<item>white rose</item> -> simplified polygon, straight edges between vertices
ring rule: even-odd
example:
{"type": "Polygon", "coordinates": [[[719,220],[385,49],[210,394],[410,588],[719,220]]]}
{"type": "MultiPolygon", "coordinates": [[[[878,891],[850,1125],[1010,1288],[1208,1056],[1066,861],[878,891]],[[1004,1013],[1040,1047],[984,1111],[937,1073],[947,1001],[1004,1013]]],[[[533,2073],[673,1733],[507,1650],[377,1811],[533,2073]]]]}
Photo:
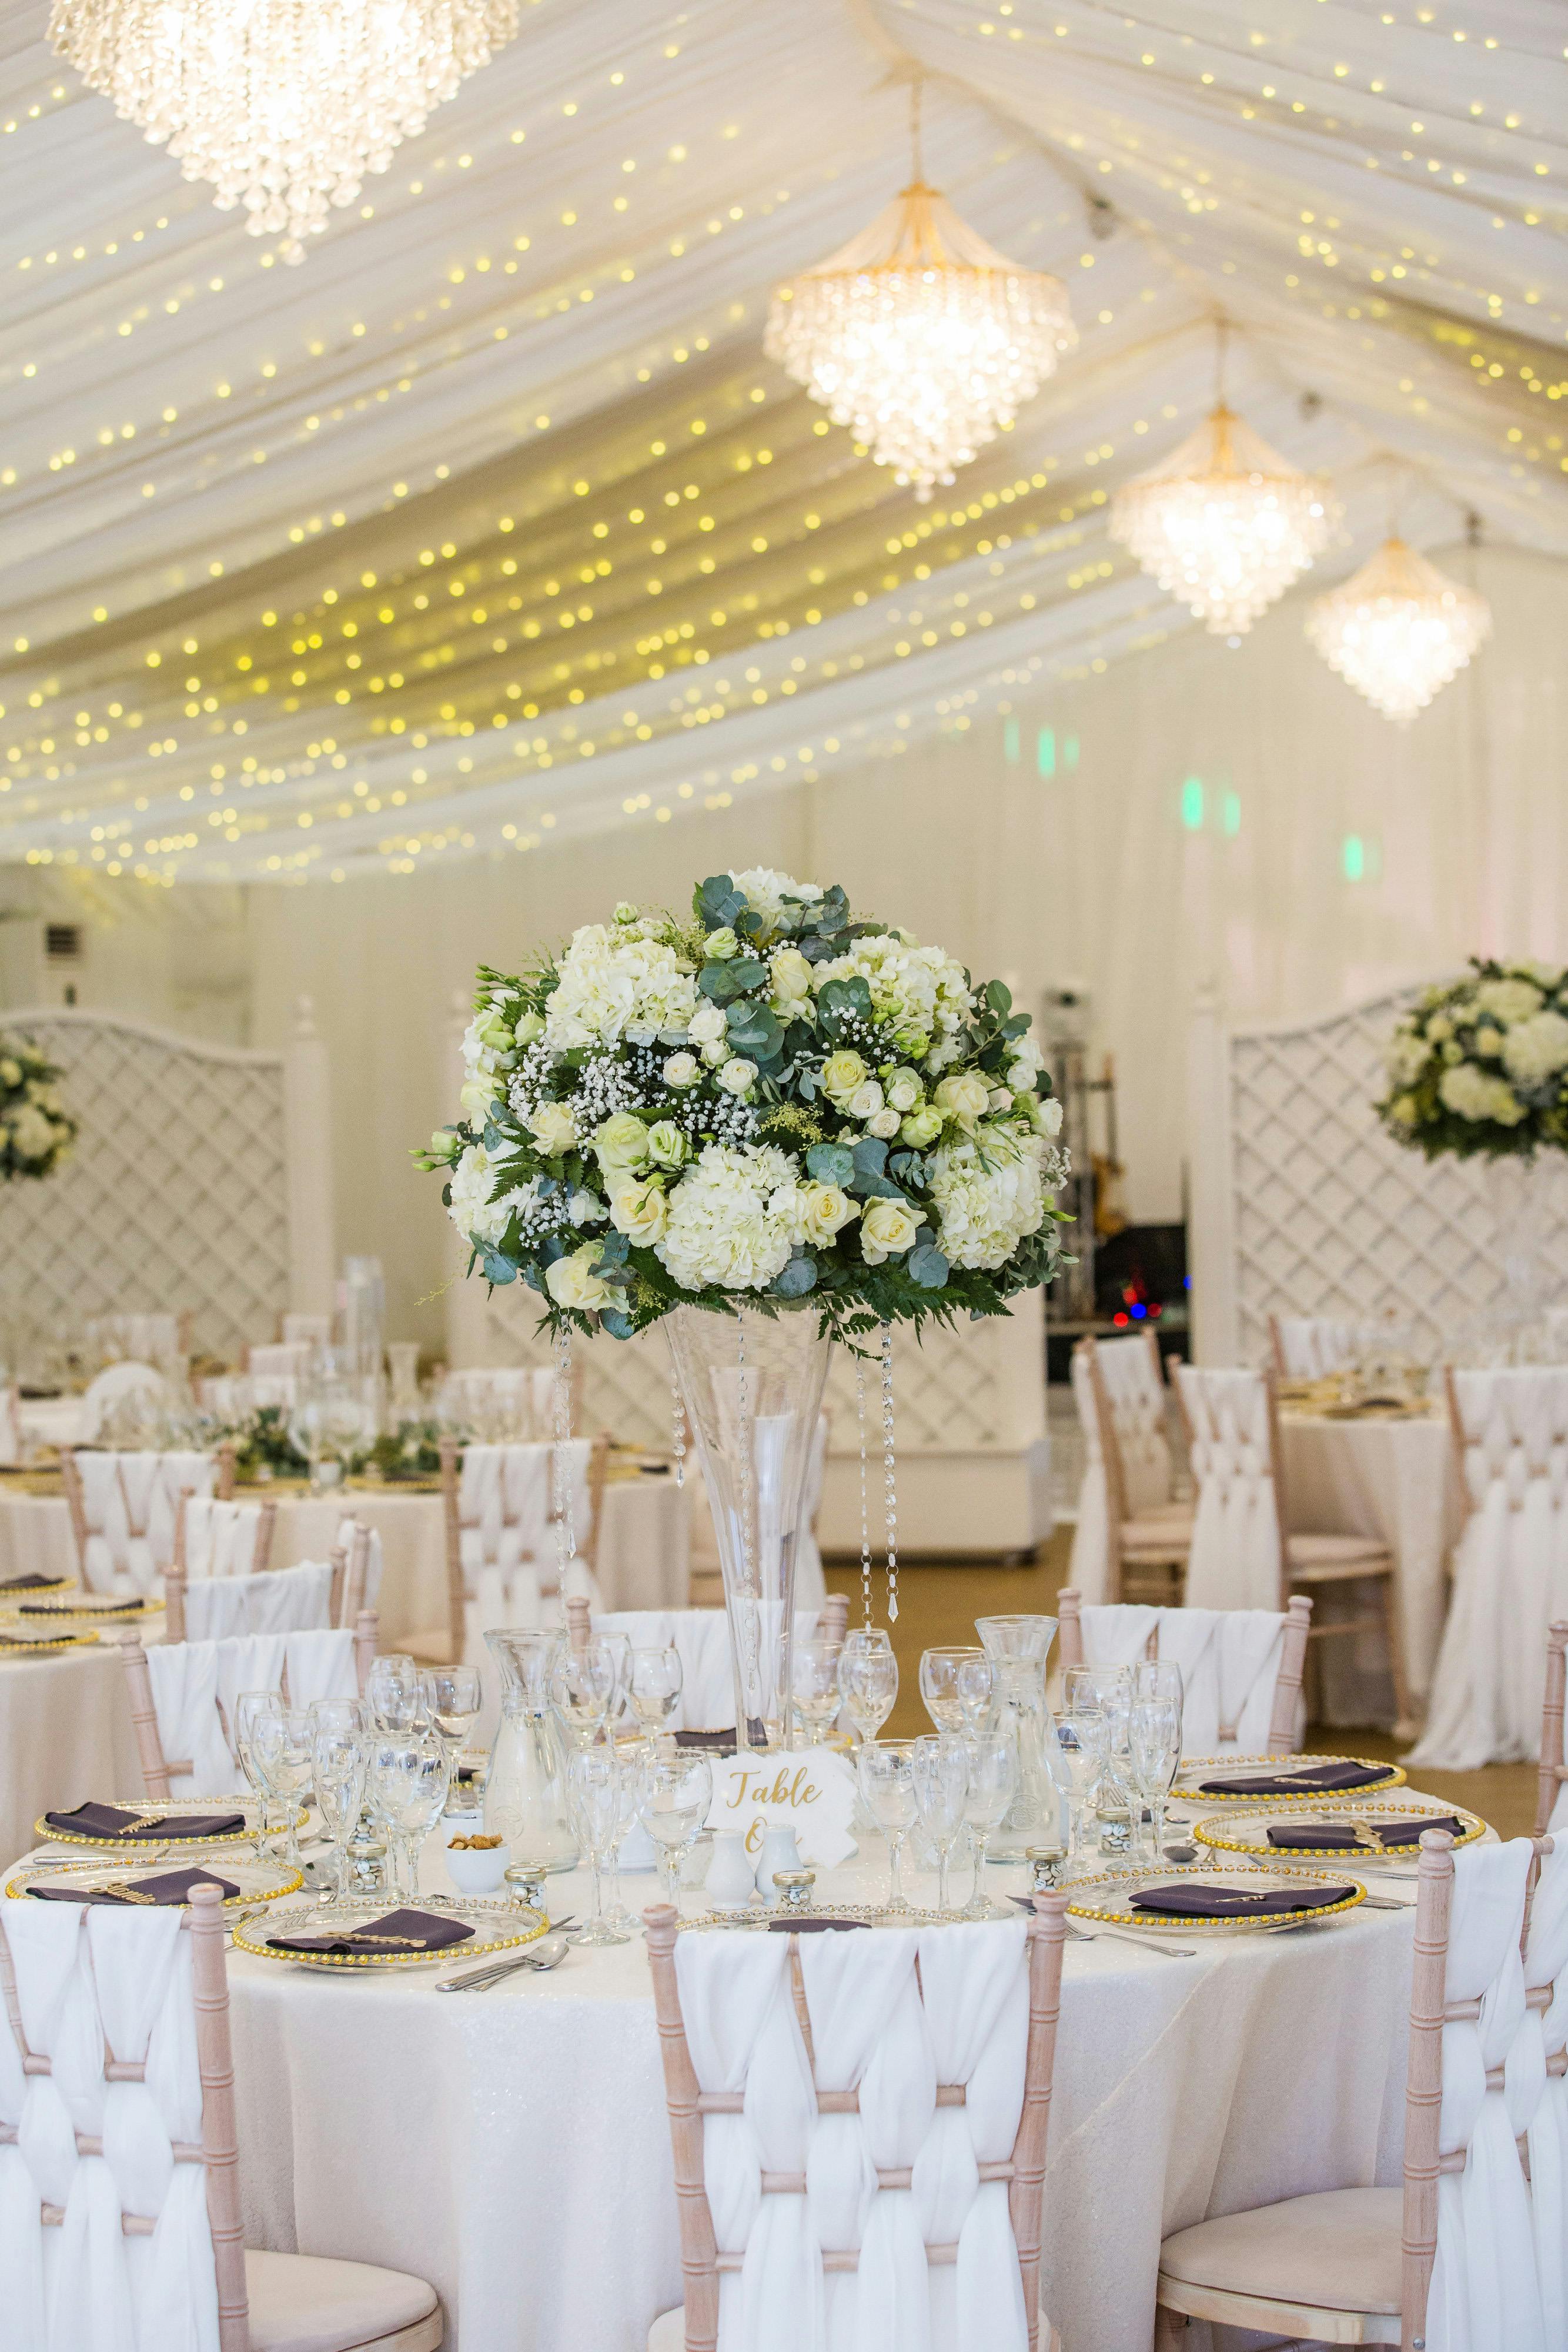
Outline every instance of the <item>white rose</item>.
{"type": "Polygon", "coordinates": [[[1407,1032],[1396,1032],[1386,1050],[1385,1060],[1391,1079],[1396,1085],[1408,1086],[1421,1074],[1428,1057],[1428,1046],[1423,1039],[1407,1032]]]}
{"type": "Polygon", "coordinates": [[[553,1261],[545,1273],[547,1287],[552,1299],[561,1307],[591,1312],[616,1304],[618,1296],[596,1271],[600,1256],[600,1244],[591,1241],[570,1255],[553,1261]]]}
{"type": "Polygon", "coordinates": [[[785,948],[774,952],[769,963],[771,997],[776,1006],[784,1007],[808,1000],[811,993],[811,965],[800,951],[792,948],[785,948]]]}
{"type": "Polygon", "coordinates": [[[1007,1087],[999,1087],[989,1090],[988,1097],[988,1107],[993,1113],[999,1114],[1010,1108],[1012,1102],[1012,1093],[1007,1087]]]}
{"type": "Polygon", "coordinates": [[[1502,1047],[1501,1059],[1511,1076],[1522,1086],[1537,1086],[1568,1066],[1568,1020],[1555,1011],[1544,1010],[1511,1028],[1502,1047]]]}
{"type": "Polygon", "coordinates": [[[869,1076],[867,1066],[859,1054],[848,1049],[841,1049],[828,1057],[821,1073],[822,1087],[830,1101],[838,1108],[847,1111],[852,1097],[869,1076]]]}
{"type": "Polygon", "coordinates": [[[688,1026],[690,1037],[700,1045],[724,1039],[728,1032],[725,1012],[714,1003],[704,1001],[692,1014],[688,1026]]]}
{"type": "Polygon", "coordinates": [[[525,1047],[537,1040],[543,1033],[545,1024],[542,1016],[532,1009],[527,1009],[517,1016],[514,1029],[515,1043],[520,1048],[525,1047]]]}
{"type": "Polygon", "coordinates": [[[690,1053],[683,1051],[671,1055],[663,1065],[662,1075],[664,1083],[674,1090],[685,1090],[696,1084],[700,1075],[699,1066],[695,1059],[690,1053]]]}
{"type": "Polygon", "coordinates": [[[598,1196],[588,1191],[580,1188],[573,1191],[568,1201],[568,1214],[572,1223],[580,1228],[603,1220],[608,1213],[605,1203],[598,1196]]]}
{"type": "Polygon", "coordinates": [[[1482,982],[1476,990],[1476,1002],[1480,1008],[1506,1024],[1525,1020],[1540,1009],[1542,1003],[1542,992],[1530,982],[1512,977],[1482,982]]]}
{"type": "Polygon", "coordinates": [[[1032,1095],[1029,1098],[1030,1122],[1037,1134],[1052,1140],[1061,1133],[1063,1118],[1062,1104],[1057,1097],[1042,1098],[1032,1095]]]}
{"type": "Polygon", "coordinates": [[[575,1118],[571,1106],[561,1102],[545,1101],[536,1106],[526,1120],[540,1152],[546,1158],[558,1159],[574,1148],[578,1139],[575,1118]]]}
{"type": "Polygon", "coordinates": [[[894,1069],[887,1082],[885,1091],[887,1103],[903,1116],[913,1111],[923,1102],[925,1091],[924,1084],[917,1073],[906,1067],[894,1069]]]}
{"type": "Polygon", "coordinates": [[[867,1265],[879,1265],[891,1255],[905,1253],[916,1239],[920,1223],[924,1222],[924,1213],[913,1212],[902,1202],[878,1197],[868,1202],[861,1217],[861,1239],[862,1255],[867,1265]]]}
{"type": "Polygon", "coordinates": [[[466,1080],[460,1091],[459,1101],[463,1109],[476,1117],[482,1117],[497,1096],[497,1087],[493,1082],[479,1078],[466,1080]]]}
{"type": "Polygon", "coordinates": [[[737,1096],[745,1095],[758,1076],[758,1065],[745,1058],[737,1056],[730,1059],[718,1070],[716,1083],[722,1088],[737,1096]]]}
{"type": "Polygon", "coordinates": [[[1037,1073],[1035,1066],[1019,1057],[1015,1057],[1008,1066],[1006,1076],[1009,1089],[1015,1093],[1032,1092],[1037,1073]]]}
{"type": "Polygon", "coordinates": [[[821,1246],[831,1245],[841,1229],[861,1213],[858,1205],[840,1186],[813,1182],[802,1189],[800,1198],[801,1239],[821,1246]]]}
{"type": "Polygon", "coordinates": [[[649,1156],[657,1166],[671,1169],[679,1168],[690,1155],[690,1147],[685,1132],[674,1120],[656,1121],[648,1130],[647,1140],[649,1156]]]}
{"type": "Polygon", "coordinates": [[[732,1050],[727,1042],[714,1039],[702,1046],[702,1058],[705,1064],[716,1068],[727,1063],[731,1057],[732,1050]]]}
{"type": "Polygon", "coordinates": [[[883,1108],[885,1098],[881,1086],[875,1079],[868,1079],[857,1087],[845,1107],[850,1116],[862,1121],[868,1121],[883,1108]]]}
{"type": "Polygon", "coordinates": [[[988,1090],[982,1080],[971,1074],[956,1074],[941,1079],[934,1090],[932,1100],[936,1108],[967,1131],[972,1131],[988,1107],[988,1090]]]}
{"type": "Polygon", "coordinates": [[[652,1178],[624,1185],[612,1196],[610,1213],[614,1227],[639,1246],[650,1246],[663,1237],[667,1223],[668,1205],[664,1189],[657,1180],[652,1178]]]}
{"type": "Polygon", "coordinates": [[[723,961],[734,959],[738,954],[740,942],[733,928],[726,926],[715,929],[707,934],[705,943],[705,953],[708,960],[723,961]]]}
{"type": "Polygon", "coordinates": [[[899,1134],[901,1123],[898,1111],[889,1107],[874,1114],[866,1123],[866,1131],[872,1137],[890,1141],[899,1134]]]}
{"type": "Polygon", "coordinates": [[[601,1169],[607,1177],[615,1177],[626,1171],[643,1168],[649,1156],[648,1129],[633,1113],[623,1111],[615,1113],[601,1124],[592,1136],[591,1148],[601,1169]]]}

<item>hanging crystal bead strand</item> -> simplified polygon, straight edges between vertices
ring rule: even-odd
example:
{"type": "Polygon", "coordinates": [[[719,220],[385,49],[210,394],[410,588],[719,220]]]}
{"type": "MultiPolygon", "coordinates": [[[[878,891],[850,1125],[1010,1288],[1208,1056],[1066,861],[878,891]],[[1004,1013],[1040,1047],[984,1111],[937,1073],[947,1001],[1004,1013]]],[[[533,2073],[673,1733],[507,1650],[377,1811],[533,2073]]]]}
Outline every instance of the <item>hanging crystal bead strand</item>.
{"type": "Polygon", "coordinates": [[[863,1625],[869,1630],[873,1622],[872,1567],[868,1502],[865,1373],[863,1359],[857,1355],[855,1362],[856,1409],[859,1449],[859,1485],[862,1589],[863,1625]]]}
{"type": "Polygon", "coordinates": [[[684,1487],[685,1463],[687,1450],[687,1423],[684,1402],[678,1381],[672,1370],[671,1387],[672,1411],[672,1447],[674,1464],[674,1482],[677,1488],[684,1487]]]}
{"type": "Polygon", "coordinates": [[[889,1622],[895,1622],[898,1613],[897,1512],[894,1409],[893,1337],[891,1323],[882,1324],[881,1357],[883,1451],[884,1514],[886,1549],[887,1603],[889,1622]]]}
{"type": "Polygon", "coordinates": [[[575,1534],[570,1452],[571,1419],[571,1335],[570,1328],[558,1328],[553,1338],[554,1367],[552,1475],[552,1515],[555,1521],[558,1564],[558,1595],[560,1621],[564,1626],[569,1563],[575,1558],[575,1534]]]}

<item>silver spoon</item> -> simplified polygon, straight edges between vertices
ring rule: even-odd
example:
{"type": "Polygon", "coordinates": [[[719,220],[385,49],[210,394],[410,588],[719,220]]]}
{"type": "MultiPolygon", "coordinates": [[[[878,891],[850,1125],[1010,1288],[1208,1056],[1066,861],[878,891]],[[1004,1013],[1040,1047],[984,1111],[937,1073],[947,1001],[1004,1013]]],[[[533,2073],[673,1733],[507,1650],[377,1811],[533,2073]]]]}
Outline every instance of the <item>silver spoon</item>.
{"type": "Polygon", "coordinates": [[[488,1966],[442,1981],[434,1989],[441,1992],[486,1990],[514,1973],[525,1970],[545,1972],[559,1965],[570,1948],[564,1935],[546,1936],[530,1948],[529,1951],[509,1960],[488,1966]]]}
{"type": "Polygon", "coordinates": [[[1112,1927],[1097,1925],[1092,1929],[1081,1927],[1070,1916],[1065,1923],[1069,1935],[1078,1939],[1092,1942],[1105,1937],[1128,1943],[1137,1949],[1163,1957],[1186,1958],[1197,1956],[1193,1948],[1149,1941],[1139,1936],[1112,1927]]]}

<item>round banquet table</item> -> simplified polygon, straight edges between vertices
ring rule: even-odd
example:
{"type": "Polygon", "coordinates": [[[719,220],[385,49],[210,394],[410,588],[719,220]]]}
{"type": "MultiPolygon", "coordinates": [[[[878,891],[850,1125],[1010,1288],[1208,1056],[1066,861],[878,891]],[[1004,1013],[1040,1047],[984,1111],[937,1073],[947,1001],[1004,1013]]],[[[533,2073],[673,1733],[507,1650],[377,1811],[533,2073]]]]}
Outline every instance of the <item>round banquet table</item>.
{"type": "MultiPolygon", "coordinates": [[[[643,2352],[651,2319],[682,2299],[668,2120],[645,1955],[640,1937],[622,1948],[571,1953],[557,1970],[448,1999],[434,1990],[436,1969],[400,1975],[319,1971],[231,1953],[230,1973],[246,2243],[402,2266],[431,2281],[444,2299],[449,2352],[643,2352]]],[[[1400,2177],[1413,1916],[1364,1909],[1310,1930],[1204,1937],[1191,1959],[1164,1958],[1113,1941],[1067,1943],[1050,2126],[1041,2295],[1070,2352],[1149,2352],[1160,2237],[1207,2216],[1317,2189],[1397,2181],[1400,2177]]],[[[886,1883],[881,1843],[868,1839],[865,1859],[817,1879],[821,1893],[878,1901],[886,1883]]],[[[586,1916],[588,1886],[580,1874],[549,1882],[557,1913],[586,1916]]],[[[653,1878],[625,1877],[631,1909],[658,1899],[653,1878]]],[[[1022,1887],[1021,1871],[988,1870],[995,1895],[1022,1887]]],[[[444,1886],[436,1837],[427,1848],[426,1885],[444,1886]]],[[[934,1885],[911,1874],[917,1900],[934,1885]]]]}
{"type": "Polygon", "coordinates": [[[34,1843],[34,1823],[47,1807],[70,1807],[89,1798],[136,1793],[142,1786],[118,1643],[107,1636],[75,1652],[47,1652],[35,1658],[0,1656],[0,1837],[6,1854],[26,1851],[34,1843]]]}
{"type": "MultiPolygon", "coordinates": [[[[1281,1413],[1286,1515],[1292,1529],[1377,1537],[1394,1550],[1407,1683],[1416,1712],[1425,1711],[1446,1615],[1445,1561],[1460,1527],[1448,1420],[1438,1412],[1398,1418],[1345,1418],[1295,1412],[1286,1404],[1281,1413]]],[[[1318,1646],[1323,1671],[1322,1720],[1341,1725],[1392,1724],[1396,1709],[1380,1635],[1371,1634],[1318,1646]]],[[[1369,1587],[1349,1583],[1333,1597],[1316,1595],[1316,1609],[1368,1614],[1369,1587]]]]}
{"type": "MultiPolygon", "coordinates": [[[[272,1492],[279,1505],[270,1562],[275,1568],[328,1556],[341,1518],[350,1514],[379,1531],[385,1567],[380,1601],[382,1648],[392,1647],[401,1636],[444,1622],[447,1601],[444,1501],[441,1493],[357,1485],[315,1496],[286,1485],[241,1487],[240,1499],[265,1499],[272,1492]]],[[[668,1475],[608,1480],[603,1491],[603,1518],[596,1571],[606,1610],[684,1609],[688,1603],[689,1557],[688,1494],[668,1475]]],[[[61,1492],[37,1493],[15,1479],[0,1482],[0,1579],[34,1570],[67,1577],[78,1573],[68,1508],[61,1492]]]]}

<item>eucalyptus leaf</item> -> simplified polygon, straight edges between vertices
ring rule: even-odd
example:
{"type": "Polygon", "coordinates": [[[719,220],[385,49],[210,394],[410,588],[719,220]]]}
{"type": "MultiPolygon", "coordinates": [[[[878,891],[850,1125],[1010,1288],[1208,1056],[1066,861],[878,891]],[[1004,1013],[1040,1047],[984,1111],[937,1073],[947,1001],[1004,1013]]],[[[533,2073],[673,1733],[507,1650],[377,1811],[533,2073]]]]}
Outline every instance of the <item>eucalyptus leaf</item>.
{"type": "Polygon", "coordinates": [[[862,1137],[856,1141],[852,1148],[853,1165],[857,1175],[882,1175],[887,1162],[888,1146],[886,1141],[879,1138],[862,1137]]]}
{"type": "Polygon", "coordinates": [[[911,1251],[906,1261],[907,1270],[912,1279],[923,1288],[938,1289],[946,1285],[950,1271],[949,1261],[934,1243],[922,1243],[911,1251]]]}
{"type": "Polygon", "coordinates": [[[818,1273],[814,1261],[808,1255],[798,1254],[783,1267],[771,1286],[775,1295],[785,1297],[803,1297],[815,1286],[818,1273]]]}
{"type": "Polygon", "coordinates": [[[848,1187],[856,1173],[855,1160],[851,1150],[841,1144],[821,1143],[811,1147],[805,1155],[808,1173],[820,1183],[848,1187]]]}
{"type": "Polygon", "coordinates": [[[517,1278],[517,1267],[493,1249],[486,1246],[483,1252],[483,1263],[487,1279],[494,1285],[500,1286],[511,1284],[517,1278]]]}
{"type": "Polygon", "coordinates": [[[617,1339],[625,1340],[634,1336],[634,1326],[630,1316],[620,1308],[604,1308],[600,1310],[599,1317],[601,1327],[617,1339]]]}
{"type": "Polygon", "coordinates": [[[991,1012],[1000,1020],[1006,1018],[1011,1011],[1012,1000],[1011,992],[1003,981],[996,978],[988,984],[985,992],[985,1000],[991,1012]]]}
{"type": "Polygon", "coordinates": [[[600,1265],[601,1270],[625,1264],[630,1245],[629,1237],[618,1230],[612,1229],[601,1238],[600,1252],[600,1265]]]}

